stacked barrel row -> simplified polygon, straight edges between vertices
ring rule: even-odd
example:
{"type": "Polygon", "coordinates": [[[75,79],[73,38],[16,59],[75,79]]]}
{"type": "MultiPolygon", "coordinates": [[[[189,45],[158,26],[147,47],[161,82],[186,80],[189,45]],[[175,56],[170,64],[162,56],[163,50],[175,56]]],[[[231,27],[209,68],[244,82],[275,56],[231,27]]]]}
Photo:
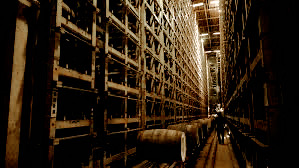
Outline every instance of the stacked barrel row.
{"type": "Polygon", "coordinates": [[[185,162],[191,156],[195,153],[199,151],[201,147],[205,144],[206,140],[213,128],[213,118],[206,118],[204,119],[194,120],[188,123],[182,123],[168,126],[167,129],[156,129],[146,130],[139,132],[137,139],[138,139],[137,152],[138,156],[144,159],[150,160],[169,161],[180,161],[185,162]]]}

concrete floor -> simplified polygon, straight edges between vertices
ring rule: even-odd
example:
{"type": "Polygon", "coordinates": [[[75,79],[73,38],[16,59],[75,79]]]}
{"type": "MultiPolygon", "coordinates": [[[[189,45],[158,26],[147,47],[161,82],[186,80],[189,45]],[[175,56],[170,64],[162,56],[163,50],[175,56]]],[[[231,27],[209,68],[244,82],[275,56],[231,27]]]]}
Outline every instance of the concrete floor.
{"type": "Polygon", "coordinates": [[[216,131],[214,131],[209,138],[205,146],[201,152],[199,157],[194,167],[195,168],[239,168],[239,166],[231,145],[229,137],[226,131],[225,133],[225,137],[224,144],[219,144],[216,131]]]}

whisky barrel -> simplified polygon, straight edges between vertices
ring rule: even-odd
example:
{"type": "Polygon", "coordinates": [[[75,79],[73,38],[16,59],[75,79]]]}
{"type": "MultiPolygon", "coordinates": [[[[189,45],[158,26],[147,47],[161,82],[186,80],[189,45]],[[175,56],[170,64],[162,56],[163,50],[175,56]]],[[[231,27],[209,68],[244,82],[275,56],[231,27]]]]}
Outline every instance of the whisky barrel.
{"type": "Polygon", "coordinates": [[[184,124],[178,124],[174,125],[170,125],[166,128],[168,129],[180,131],[184,132],[186,135],[187,151],[189,153],[191,152],[193,148],[197,146],[199,142],[198,130],[196,126],[184,124]]]}
{"type": "Polygon", "coordinates": [[[204,125],[208,125],[208,119],[206,118],[202,118],[204,119],[200,119],[200,122],[204,125]]]}
{"type": "Polygon", "coordinates": [[[199,140],[198,127],[194,125],[186,125],[187,130],[187,134],[191,136],[193,141],[191,142],[195,143],[191,145],[196,146],[199,144],[199,140]]]}
{"type": "Polygon", "coordinates": [[[186,156],[186,137],[184,132],[174,130],[164,129],[153,129],[151,130],[147,130],[139,132],[137,139],[138,142],[137,147],[137,155],[142,158],[144,159],[151,160],[168,160],[183,161],[184,163],[186,156]]]}
{"type": "Polygon", "coordinates": [[[211,126],[212,120],[211,118],[208,118],[204,120],[208,121],[207,122],[207,127],[210,132],[212,128],[211,129],[212,124],[211,126]]]}
{"type": "Polygon", "coordinates": [[[198,133],[199,141],[198,146],[201,146],[203,143],[203,137],[202,124],[198,122],[194,121],[192,121],[191,124],[197,127],[198,131],[198,133]]]}
{"type": "Polygon", "coordinates": [[[208,127],[207,129],[208,122],[207,121],[209,120],[203,119],[199,119],[199,122],[202,124],[203,138],[204,139],[206,140],[208,137],[208,127]]]}
{"type": "Polygon", "coordinates": [[[183,131],[181,132],[187,133],[187,129],[185,125],[186,124],[177,124],[175,125],[170,125],[166,128],[168,129],[173,130],[183,131]]]}

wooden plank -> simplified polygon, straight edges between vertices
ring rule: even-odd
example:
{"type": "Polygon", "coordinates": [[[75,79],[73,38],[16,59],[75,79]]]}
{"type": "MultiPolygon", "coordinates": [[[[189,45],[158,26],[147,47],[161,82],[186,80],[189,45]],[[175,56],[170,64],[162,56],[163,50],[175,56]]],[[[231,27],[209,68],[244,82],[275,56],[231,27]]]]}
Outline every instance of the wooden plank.
{"type": "Polygon", "coordinates": [[[67,18],[61,17],[61,25],[66,28],[79,35],[84,38],[88,40],[91,40],[91,34],[90,34],[84,30],[80,28],[76,25],[66,19],[67,18]]]}
{"type": "Polygon", "coordinates": [[[137,165],[133,166],[133,168],[139,168],[150,167],[147,165],[151,164],[149,165],[153,164],[151,163],[147,160],[145,160],[143,161],[137,165]]]}
{"type": "Polygon", "coordinates": [[[11,76],[11,84],[9,102],[9,108],[7,126],[6,148],[5,159],[5,167],[9,167],[18,168],[18,160],[20,149],[19,149],[21,141],[21,133],[20,135],[21,125],[22,110],[23,96],[24,82],[26,62],[26,49],[28,34],[28,23],[26,19],[23,14],[25,7],[22,2],[18,8],[19,11],[15,20],[16,23],[15,38],[13,57],[12,59],[13,61],[11,76]]]}
{"type": "Polygon", "coordinates": [[[138,118],[115,118],[111,119],[108,119],[108,124],[118,124],[133,123],[140,122],[140,119],[138,118]]]}
{"type": "Polygon", "coordinates": [[[112,47],[108,46],[108,53],[118,57],[119,58],[123,60],[125,60],[125,55],[118,51],[112,47]]]}
{"type": "Polygon", "coordinates": [[[90,82],[92,82],[93,81],[92,76],[80,73],[74,70],[68,69],[58,66],[57,65],[57,69],[54,69],[54,74],[56,74],[60,75],[74,78],[84,80],[90,82]]]}
{"type": "Polygon", "coordinates": [[[130,93],[139,94],[140,92],[138,89],[130,88],[123,85],[108,81],[107,80],[108,86],[108,87],[119,90],[126,90],[130,93]]]}
{"type": "Polygon", "coordinates": [[[128,63],[136,67],[138,67],[138,63],[135,61],[129,58],[126,59],[128,59],[128,63]]]}
{"type": "Polygon", "coordinates": [[[132,4],[128,1],[130,0],[126,0],[126,5],[127,3],[128,8],[131,12],[138,20],[139,21],[140,21],[139,18],[139,12],[135,9],[136,8],[132,6],[132,4]]]}
{"type": "Polygon", "coordinates": [[[134,34],[136,33],[134,33],[130,30],[128,28],[128,34],[130,38],[132,38],[133,41],[138,42],[139,42],[139,38],[134,34]]]}
{"type": "MultiPolygon", "coordinates": [[[[106,159],[105,161],[105,165],[107,165],[114,161],[123,159],[126,153],[127,152],[121,152],[121,153],[114,155],[111,157],[106,159]]],[[[129,150],[128,149],[127,154],[132,154],[136,153],[136,148],[133,148],[129,150]]]]}
{"type": "Polygon", "coordinates": [[[79,135],[72,136],[60,138],[55,138],[55,145],[58,145],[59,143],[59,141],[64,140],[66,140],[78,138],[89,136],[91,134],[83,134],[79,135]]]}
{"type": "Polygon", "coordinates": [[[81,127],[90,126],[91,122],[90,120],[73,120],[59,121],[60,120],[56,121],[56,129],[61,129],[70,128],[81,127]]]}

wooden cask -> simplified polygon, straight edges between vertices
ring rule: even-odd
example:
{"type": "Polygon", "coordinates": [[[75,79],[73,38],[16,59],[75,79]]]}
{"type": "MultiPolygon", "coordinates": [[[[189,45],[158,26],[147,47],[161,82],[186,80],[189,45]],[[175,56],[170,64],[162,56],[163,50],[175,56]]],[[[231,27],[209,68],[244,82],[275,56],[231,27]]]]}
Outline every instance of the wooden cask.
{"type": "Polygon", "coordinates": [[[186,135],[187,151],[190,152],[191,152],[193,148],[197,146],[199,142],[198,129],[196,126],[185,124],[178,124],[174,125],[170,125],[166,128],[168,129],[180,131],[184,132],[186,135]]]}
{"type": "Polygon", "coordinates": [[[199,136],[198,131],[199,130],[197,126],[190,124],[192,125],[186,125],[187,133],[188,135],[186,136],[191,136],[194,144],[191,145],[195,146],[198,146],[199,142],[200,144],[199,140],[199,136]]]}
{"type": "Polygon", "coordinates": [[[203,137],[205,140],[208,138],[208,127],[207,129],[208,122],[207,121],[209,120],[203,119],[199,119],[199,121],[202,125],[203,137]]]}
{"type": "Polygon", "coordinates": [[[202,128],[202,124],[198,122],[196,122],[197,120],[192,122],[189,124],[196,126],[198,130],[199,143],[198,146],[203,145],[203,136],[204,138],[202,128]]]}
{"type": "Polygon", "coordinates": [[[182,161],[184,162],[186,158],[186,149],[187,151],[186,142],[186,137],[184,132],[180,131],[165,129],[153,129],[151,130],[147,130],[139,132],[137,139],[138,142],[137,147],[137,153],[138,157],[140,157],[144,159],[150,160],[169,161],[169,160],[182,161]]]}

